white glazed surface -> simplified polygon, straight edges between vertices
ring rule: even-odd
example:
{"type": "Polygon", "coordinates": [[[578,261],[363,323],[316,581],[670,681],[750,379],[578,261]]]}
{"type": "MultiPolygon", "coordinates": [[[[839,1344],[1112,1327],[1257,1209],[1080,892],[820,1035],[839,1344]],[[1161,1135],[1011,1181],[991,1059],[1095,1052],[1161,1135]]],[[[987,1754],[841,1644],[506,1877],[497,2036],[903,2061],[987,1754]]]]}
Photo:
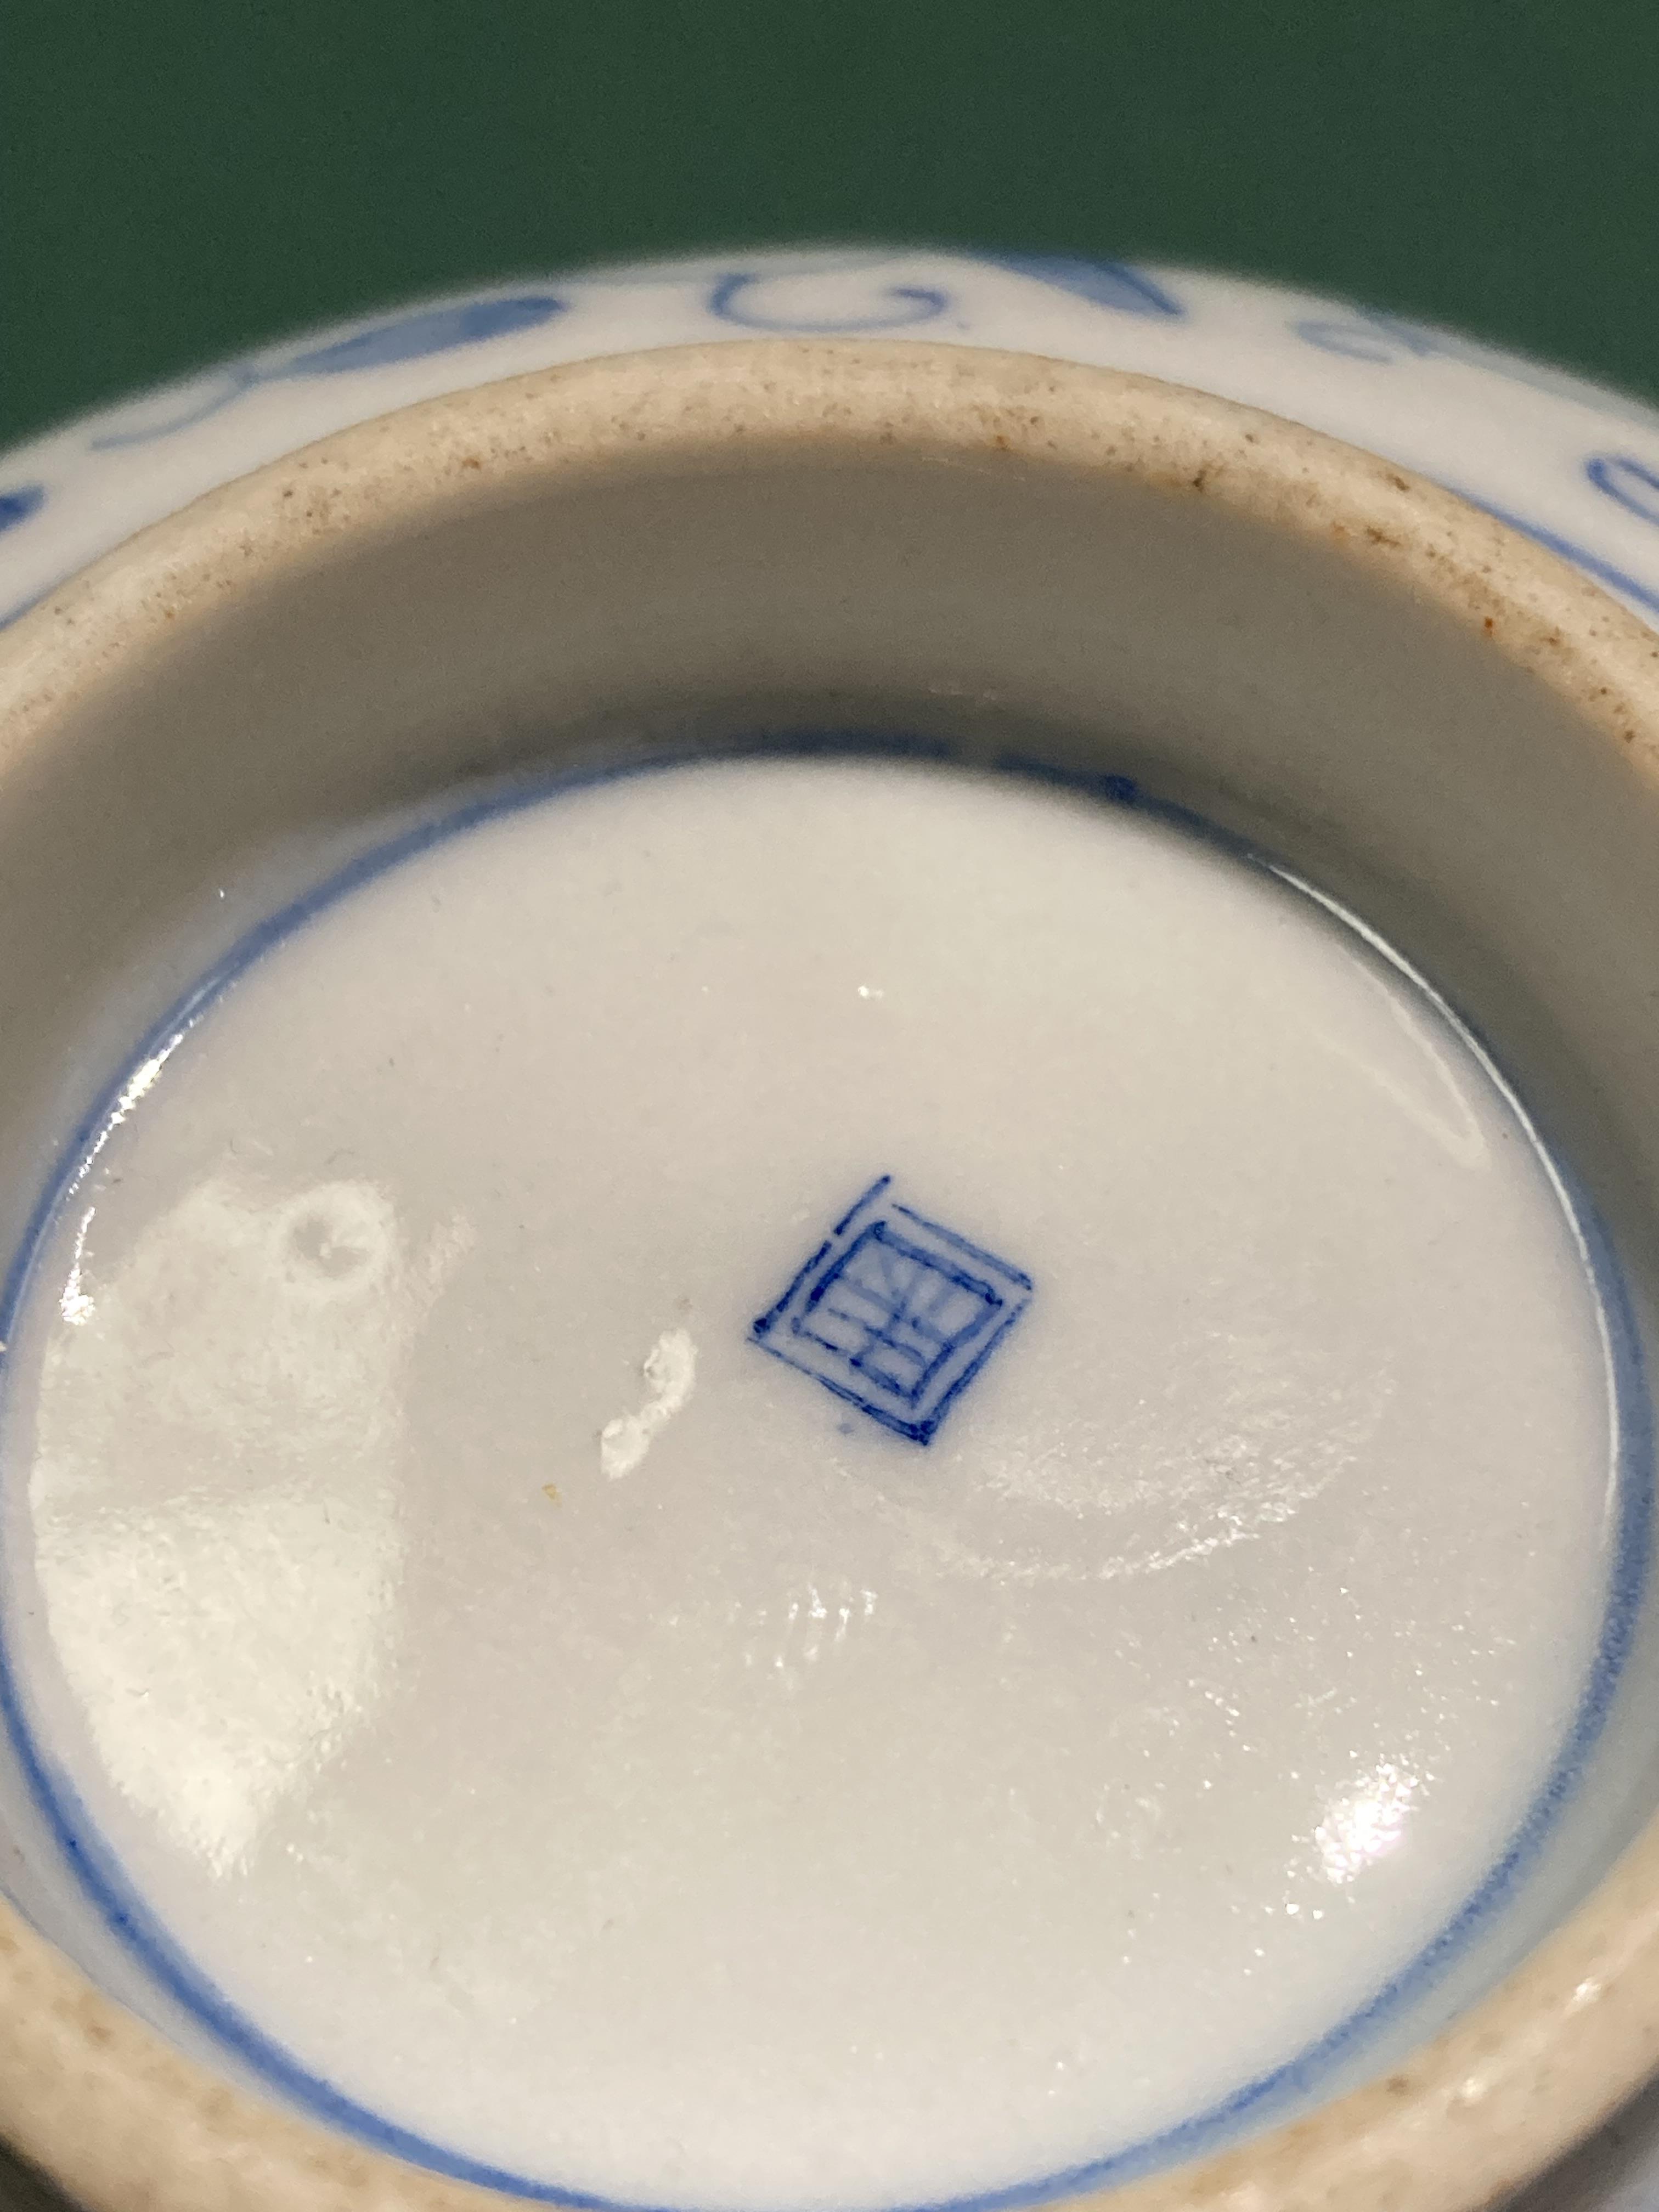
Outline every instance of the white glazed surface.
{"type": "Polygon", "coordinates": [[[1590,1667],[1606,1573],[1609,1382],[1596,1303],[1563,1197],[1509,1100],[1423,992],[1304,895],[1156,820],[1075,797],[895,764],[745,763],[622,779],[505,816],[426,851],[305,923],[137,1074],[40,1261],[1,1433],[24,1702],[142,1907],[204,1977],[310,2074],[460,2160],[629,2202],[759,2206],[914,2203],[1030,2183],[1176,2130],[1339,2030],[1477,1893],[1546,1781],[1590,1667]],[[915,1206],[1035,1276],[1032,1300],[924,1449],[756,1346],[750,1329],[858,1191],[886,1170],[915,1206]]]}
{"type": "MultiPolygon", "coordinates": [[[[1262,406],[1407,465],[1486,506],[1577,564],[1647,620],[1659,620],[1659,413],[1620,396],[1439,331],[1284,290],[1192,272],[1000,260],[908,248],[892,252],[800,252],[591,271],[490,287],[416,308],[387,311],[294,341],[39,438],[0,459],[0,622],[23,610],[94,556],[206,490],[325,434],[413,400],[608,351],[779,332],[851,331],[1005,347],[1143,371],[1262,406]]],[[[1659,2107],[1650,2097],[1538,2191],[1540,2210],[1645,2206],[1659,2186],[1659,2107]]]]}

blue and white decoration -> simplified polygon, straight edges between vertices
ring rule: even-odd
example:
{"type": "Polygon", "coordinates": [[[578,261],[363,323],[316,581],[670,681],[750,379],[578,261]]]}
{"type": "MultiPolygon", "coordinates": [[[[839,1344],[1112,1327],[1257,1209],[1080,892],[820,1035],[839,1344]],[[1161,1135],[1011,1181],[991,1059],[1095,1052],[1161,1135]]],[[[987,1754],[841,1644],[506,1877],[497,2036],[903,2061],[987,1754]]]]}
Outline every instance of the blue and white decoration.
{"type": "Polygon", "coordinates": [[[1436,329],[1309,295],[1212,275],[1043,253],[967,254],[907,248],[775,252],[580,271],[497,286],[374,315],[274,345],[77,422],[0,456],[0,620],[12,619],[92,559],[198,495],[334,431],[413,402],[556,364],[640,349],[781,335],[914,338],[1037,354],[1159,376],[1288,417],[1413,468],[1488,510],[1577,566],[1659,626],[1659,411],[1574,377],[1436,329]]]}

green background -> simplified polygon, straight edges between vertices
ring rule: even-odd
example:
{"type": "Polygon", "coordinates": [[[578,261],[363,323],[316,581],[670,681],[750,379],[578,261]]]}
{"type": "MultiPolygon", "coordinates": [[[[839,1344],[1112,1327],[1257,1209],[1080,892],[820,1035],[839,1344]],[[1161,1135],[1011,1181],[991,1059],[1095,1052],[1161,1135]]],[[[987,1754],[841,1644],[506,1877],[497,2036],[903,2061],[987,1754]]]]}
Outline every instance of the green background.
{"type": "Polygon", "coordinates": [[[1038,247],[1252,270],[1455,325],[1659,394],[1659,0],[9,0],[0,15],[4,319],[0,440],[292,327],[474,279],[707,244],[877,236],[1038,247]]]}

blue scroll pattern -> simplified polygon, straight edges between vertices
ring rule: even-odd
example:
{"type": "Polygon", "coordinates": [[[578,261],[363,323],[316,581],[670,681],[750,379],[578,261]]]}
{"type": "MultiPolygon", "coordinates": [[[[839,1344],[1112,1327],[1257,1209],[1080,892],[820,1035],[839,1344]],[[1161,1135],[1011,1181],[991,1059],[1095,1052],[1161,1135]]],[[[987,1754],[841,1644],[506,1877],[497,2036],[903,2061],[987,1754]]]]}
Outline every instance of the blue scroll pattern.
{"type": "Polygon", "coordinates": [[[355,373],[420,359],[539,326],[564,311],[565,301],[550,294],[524,294],[418,310],[337,340],[272,361],[256,357],[228,364],[218,373],[210,393],[172,418],[125,432],[108,432],[90,440],[90,451],[106,451],[155,442],[207,419],[261,385],[355,373]]]}
{"type": "MultiPolygon", "coordinates": [[[[1587,487],[1634,523],[1659,526],[1659,415],[1569,374],[1404,317],[1356,307],[1297,301],[1260,287],[1189,283],[1126,262],[1050,252],[998,252],[978,256],[878,248],[859,253],[757,254],[746,263],[692,262],[587,271],[464,299],[424,304],[362,325],[234,361],[87,423],[63,457],[112,455],[157,446],[222,414],[263,388],[356,377],[511,340],[557,324],[570,333],[553,358],[580,359],[590,322],[594,354],[616,349],[615,324],[603,320],[629,295],[660,294],[676,335],[629,334],[629,345],[745,334],[929,337],[1018,345],[1018,302],[986,287],[988,276],[1016,276],[1086,311],[1073,339],[1045,329],[1045,350],[1111,362],[1115,343],[1108,333],[1198,331],[1200,347],[1225,345],[1224,315],[1253,299],[1265,346],[1311,349],[1363,375],[1455,363],[1647,431],[1653,450],[1600,450],[1538,459],[1537,490],[1558,477],[1547,518],[1527,512],[1527,491],[1449,481],[1447,487],[1528,534],[1659,622],[1659,580],[1632,569],[1628,523],[1620,523],[1604,544],[1592,519],[1573,522],[1571,497],[1587,487]],[[1097,313],[1103,337],[1087,335],[1097,313]]],[[[0,487],[0,538],[46,550],[58,497],[70,488],[40,457],[18,455],[25,480],[0,487]]],[[[28,598],[0,617],[2,627],[69,570],[125,533],[81,523],[73,557],[58,566],[21,554],[35,572],[28,598]]],[[[1172,355],[1153,371],[1206,389],[1202,351],[1191,361],[1172,355]]],[[[455,381],[481,380],[490,370],[458,363],[455,381]]],[[[1338,433],[1367,444],[1362,407],[1358,426],[1338,433]]],[[[520,354],[503,359],[532,368],[544,356],[520,354]]],[[[167,512],[164,494],[137,520],[167,512]]]]}

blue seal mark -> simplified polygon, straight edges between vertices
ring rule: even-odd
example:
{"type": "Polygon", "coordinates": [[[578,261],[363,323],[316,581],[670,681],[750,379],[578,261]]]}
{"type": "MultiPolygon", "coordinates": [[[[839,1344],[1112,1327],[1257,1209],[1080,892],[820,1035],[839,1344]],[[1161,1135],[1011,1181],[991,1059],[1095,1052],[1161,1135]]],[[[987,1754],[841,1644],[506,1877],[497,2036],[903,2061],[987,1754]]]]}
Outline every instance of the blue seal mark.
{"type": "Polygon", "coordinates": [[[926,1445],[945,1414],[1030,1303],[1034,1284],[1021,1270],[896,1200],[890,1176],[884,1175],[839,1219],[774,1306],[753,1323],[753,1340],[896,1434],[926,1445]]]}

